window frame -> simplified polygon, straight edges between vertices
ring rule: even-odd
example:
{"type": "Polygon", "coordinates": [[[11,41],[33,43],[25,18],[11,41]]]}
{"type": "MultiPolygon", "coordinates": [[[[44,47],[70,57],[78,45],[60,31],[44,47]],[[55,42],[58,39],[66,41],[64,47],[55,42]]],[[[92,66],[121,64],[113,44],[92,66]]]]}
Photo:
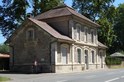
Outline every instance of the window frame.
{"type": "Polygon", "coordinates": [[[60,52],[61,56],[61,60],[60,58],[61,64],[68,64],[69,62],[69,45],[65,44],[61,44],[60,52]],[[62,48],[66,48],[67,51],[66,56],[66,63],[63,63],[62,60],[63,56],[62,52],[62,48]]]}
{"type": "Polygon", "coordinates": [[[91,61],[94,65],[95,61],[95,51],[93,50],[91,50],[91,54],[92,58],[91,56],[91,61]]]}
{"type": "Polygon", "coordinates": [[[81,37],[80,39],[81,33],[81,26],[78,22],[76,25],[76,40],[80,41],[81,37]]]}
{"type": "Polygon", "coordinates": [[[87,44],[88,40],[88,28],[86,26],[84,29],[84,36],[85,36],[84,40],[87,44]]]}
{"type": "Polygon", "coordinates": [[[91,43],[93,43],[95,42],[94,39],[95,41],[94,37],[95,39],[94,34],[94,30],[92,28],[91,33],[91,43]]]}
{"type": "Polygon", "coordinates": [[[82,63],[82,49],[81,48],[78,48],[76,50],[77,51],[77,54],[76,54],[77,55],[77,63],[81,64],[82,63]],[[78,53],[78,50],[80,50],[80,54],[78,53]],[[80,55],[80,56],[79,56],[80,55]]]}

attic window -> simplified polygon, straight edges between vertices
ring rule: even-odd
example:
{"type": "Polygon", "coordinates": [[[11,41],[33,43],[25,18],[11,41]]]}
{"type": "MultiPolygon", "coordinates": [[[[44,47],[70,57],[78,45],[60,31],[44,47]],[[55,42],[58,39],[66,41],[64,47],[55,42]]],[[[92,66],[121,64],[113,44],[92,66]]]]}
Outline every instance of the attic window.
{"type": "Polygon", "coordinates": [[[34,29],[28,29],[27,34],[27,40],[34,40],[34,29]]]}

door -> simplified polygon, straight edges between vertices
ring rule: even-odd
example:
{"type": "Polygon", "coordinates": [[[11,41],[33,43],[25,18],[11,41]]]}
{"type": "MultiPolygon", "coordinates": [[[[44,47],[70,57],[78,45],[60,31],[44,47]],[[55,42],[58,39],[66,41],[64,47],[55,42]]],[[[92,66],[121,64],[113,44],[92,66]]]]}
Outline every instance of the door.
{"type": "Polygon", "coordinates": [[[89,65],[88,62],[89,64],[88,59],[88,50],[85,50],[85,65],[87,70],[89,67],[89,65]]]}

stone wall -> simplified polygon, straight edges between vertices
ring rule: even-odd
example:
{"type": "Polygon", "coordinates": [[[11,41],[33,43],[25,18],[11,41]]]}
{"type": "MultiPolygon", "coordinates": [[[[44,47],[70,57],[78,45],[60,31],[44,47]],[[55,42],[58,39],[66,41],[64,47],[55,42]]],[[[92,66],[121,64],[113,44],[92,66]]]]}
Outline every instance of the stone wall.
{"type": "Polygon", "coordinates": [[[22,28],[19,33],[18,33],[14,39],[11,44],[12,44],[14,50],[13,50],[14,52],[12,56],[11,55],[11,59],[10,66],[11,64],[11,69],[15,71],[28,72],[32,72],[32,66],[34,66],[34,63],[36,60],[37,64],[37,71],[42,72],[51,72],[51,62],[50,49],[51,41],[52,43],[55,39],[50,36],[52,35],[50,35],[39,27],[35,25],[34,24],[29,22],[29,23],[26,27],[25,25],[20,28],[22,28]],[[29,41],[29,40],[26,39],[27,36],[26,35],[27,30],[31,28],[34,29],[34,39],[29,41]]]}

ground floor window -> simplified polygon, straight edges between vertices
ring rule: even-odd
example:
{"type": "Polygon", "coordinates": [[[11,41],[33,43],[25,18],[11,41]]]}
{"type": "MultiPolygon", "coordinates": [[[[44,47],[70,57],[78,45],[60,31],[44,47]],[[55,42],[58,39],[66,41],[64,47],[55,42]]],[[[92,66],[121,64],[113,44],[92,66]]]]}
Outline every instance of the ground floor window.
{"type": "Polygon", "coordinates": [[[77,56],[78,60],[77,63],[81,63],[81,49],[77,49],[77,56]]]}
{"type": "Polygon", "coordinates": [[[62,55],[61,60],[62,65],[63,64],[67,64],[67,48],[63,46],[61,48],[61,57],[62,55]]]}
{"type": "Polygon", "coordinates": [[[88,61],[88,50],[85,50],[85,62],[87,65],[88,61]]]}
{"type": "Polygon", "coordinates": [[[91,54],[92,58],[91,56],[92,62],[93,63],[95,63],[95,56],[94,51],[91,51],[91,54]]]}

